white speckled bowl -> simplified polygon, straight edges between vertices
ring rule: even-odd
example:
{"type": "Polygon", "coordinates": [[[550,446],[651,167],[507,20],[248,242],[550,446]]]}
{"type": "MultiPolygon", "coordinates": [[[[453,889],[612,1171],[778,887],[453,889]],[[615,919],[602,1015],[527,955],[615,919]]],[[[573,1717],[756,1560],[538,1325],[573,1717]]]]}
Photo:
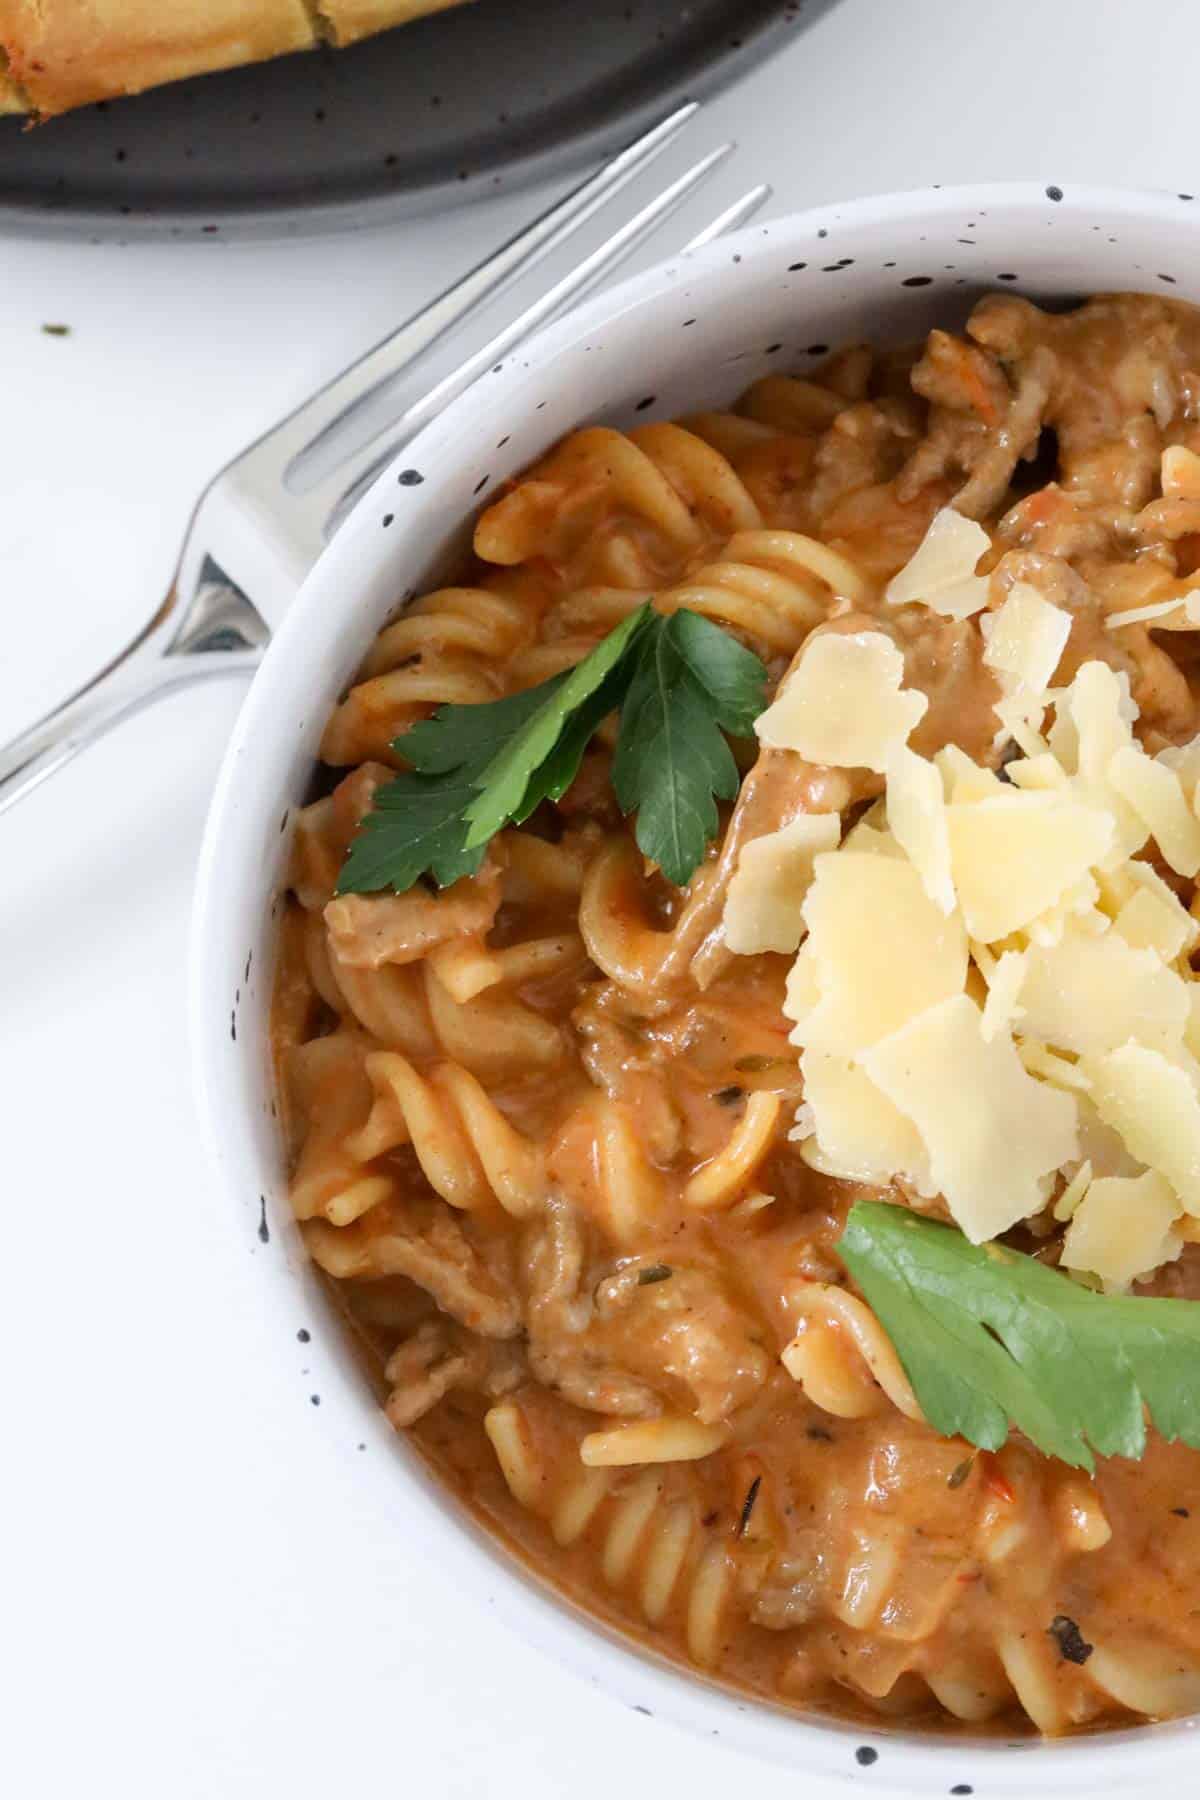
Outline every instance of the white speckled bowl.
{"type": "Polygon", "coordinates": [[[609,291],[544,334],[448,409],[374,486],[313,571],[272,645],[242,712],[219,779],[201,860],[196,903],[192,995],[197,1081],[214,1159],[232,1203],[233,1229],[264,1240],[258,1261],[263,1309],[278,1318],[278,1382],[298,1381],[293,1324],[298,1315],[325,1321],[310,1349],[332,1453],[369,1439],[387,1453],[357,1462],[360,1480],[376,1485],[378,1530],[416,1535],[467,1586],[496,1597],[522,1635],[625,1701],[800,1770],[924,1794],[1081,1791],[1197,1775],[1193,1721],[1045,1744],[808,1721],[728,1693],[634,1648],[550,1595],[474,1525],[383,1420],[304,1257],[288,1210],[274,1122],[265,1035],[276,910],[292,809],[303,801],[323,720],[382,622],[453,554],[482,498],[582,421],[630,422],[722,405],[768,370],[802,369],[829,345],[857,338],[911,340],[938,322],[958,322],[979,293],[1007,284],[1034,298],[1138,288],[1200,300],[1200,207],[1189,196],[1006,185],[932,190],[856,201],[753,227],[609,291]]]}

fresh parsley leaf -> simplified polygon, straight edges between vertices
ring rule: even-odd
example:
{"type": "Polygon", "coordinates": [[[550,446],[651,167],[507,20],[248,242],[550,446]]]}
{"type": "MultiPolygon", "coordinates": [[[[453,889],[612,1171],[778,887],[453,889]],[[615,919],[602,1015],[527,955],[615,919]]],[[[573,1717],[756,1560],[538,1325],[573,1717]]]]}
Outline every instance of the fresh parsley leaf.
{"type": "MultiPolygon", "coordinates": [[[[481,791],[468,810],[467,847],[484,844],[510,819],[522,816],[522,805],[534,775],[556,749],[568,723],[602,686],[623,660],[627,650],[653,620],[648,602],[631,613],[580,662],[516,731],[485,768],[476,784],[481,791]]],[[[584,745],[580,744],[570,779],[578,767],[584,745]]],[[[554,783],[562,779],[560,767],[554,772],[554,783]]]]}
{"type": "Polygon", "coordinates": [[[637,839],[644,852],[678,885],[688,881],[717,828],[716,798],[732,798],[738,789],[737,769],[723,733],[746,735],[765,701],[766,672],[759,660],[709,620],[683,610],[666,620],[645,604],[627,617],[577,666],[532,689],[481,705],[445,706],[393,742],[411,768],[381,788],[346,857],[338,892],[405,891],[428,871],[444,886],[479,869],[486,844],[506,823],[523,823],[543,800],[558,801],[576,778],[586,747],[604,718],[619,709],[622,716],[612,780],[624,812],[638,811],[637,839]]]}
{"type": "Polygon", "coordinates": [[[479,776],[497,753],[567,679],[565,673],[544,684],[491,703],[445,707],[395,740],[392,746],[414,766],[375,791],[372,810],[352,842],[339,877],[337,892],[407,891],[428,870],[442,887],[479,870],[486,845],[466,846],[466,812],[476,797],[479,776]]]}
{"type": "Polygon", "coordinates": [[[673,643],[693,676],[710,698],[715,716],[722,727],[736,737],[751,736],[754,722],[766,704],[767,671],[759,658],[742,646],[735,638],[700,614],[682,609],[671,617],[668,627],[673,643]]]}
{"type": "Polygon", "coordinates": [[[567,722],[553,751],[531,775],[520,805],[513,815],[513,823],[524,823],[543,800],[557,801],[562,798],[577,776],[587,746],[603,720],[619,707],[630,674],[624,664],[618,664],[603,682],[567,722]]]}
{"type": "MultiPolygon", "coordinates": [[[[717,701],[693,666],[699,640],[688,627],[701,624],[723,637],[719,629],[681,610],[645,637],[622,713],[612,777],[619,805],[626,814],[637,811],[636,841],[644,854],[658,865],[668,880],[681,885],[689,879],[718,828],[716,799],[733,799],[739,784],[738,769],[720,725],[721,712],[729,708],[727,695],[717,701]]],[[[696,660],[704,668],[703,653],[696,660]]]]}
{"type": "Polygon", "coordinates": [[[376,791],[372,808],[352,842],[338,880],[337,893],[368,893],[390,888],[398,894],[408,890],[429,870],[442,887],[478,870],[487,847],[466,848],[465,809],[477,791],[465,770],[431,777],[407,771],[376,791]]]}
{"type": "Polygon", "coordinates": [[[468,705],[446,705],[393,741],[393,748],[422,774],[433,775],[470,767],[473,786],[477,788],[484,772],[512,740],[565,684],[571,672],[565,671],[546,682],[495,701],[468,705]]]}
{"type": "Polygon", "coordinates": [[[1106,1296],[1087,1289],[1030,1257],[994,1244],[974,1246],[958,1231],[887,1204],[860,1201],[851,1209],[838,1251],[889,1336],[928,1420],[939,1431],[988,1449],[1000,1448],[1014,1424],[1041,1450],[1073,1466],[1093,1469],[1095,1455],[1139,1458],[1145,1449],[1145,1408],[1162,1436],[1200,1449],[1200,1305],[1186,1300],[1106,1296]]]}

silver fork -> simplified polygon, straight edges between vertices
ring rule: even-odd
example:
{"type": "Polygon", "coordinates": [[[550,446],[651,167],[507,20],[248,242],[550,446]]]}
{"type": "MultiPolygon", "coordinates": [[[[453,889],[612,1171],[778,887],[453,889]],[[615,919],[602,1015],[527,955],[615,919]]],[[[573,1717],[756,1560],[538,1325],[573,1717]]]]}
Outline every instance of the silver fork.
{"type": "MultiPolygon", "coordinates": [[[[668,147],[699,110],[693,102],[666,118],[378,344],[220,471],[202,494],[189,523],[171,588],[151,620],[133,641],[80,690],[0,750],[0,813],[12,806],[121,721],[175,688],[253,670],[298,585],[361,493],[413,434],[500,358],[608,275],[702,186],[736,147],[725,141],[695,161],[442,379],[407,404],[397,389],[438,343],[561,244],[668,147]],[[353,447],[343,451],[342,441],[357,432],[353,447]]],[[[770,196],[770,187],[759,183],[722,208],[683,247],[692,248],[748,220],[770,196]]]]}

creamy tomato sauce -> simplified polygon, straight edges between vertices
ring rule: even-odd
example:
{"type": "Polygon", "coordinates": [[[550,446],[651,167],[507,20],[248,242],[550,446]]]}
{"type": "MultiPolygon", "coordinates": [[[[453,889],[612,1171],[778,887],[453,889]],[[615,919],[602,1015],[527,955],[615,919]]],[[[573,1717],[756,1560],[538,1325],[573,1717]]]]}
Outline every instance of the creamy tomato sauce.
{"type": "MultiPolygon", "coordinates": [[[[567,439],[483,515],[463,584],[428,595],[385,631],[326,731],[317,796],[299,820],[273,1027],[298,1220],[373,1363],[386,1409],[480,1516],[571,1597],[709,1675],[798,1707],[1061,1732],[1200,1707],[1200,1457],[1154,1438],[1142,1462],[1104,1461],[1092,1481],[1013,1438],[999,1454],[979,1452],[897,1412],[869,1372],[837,1243],[850,1204],[865,1195],[942,1211],[904,1191],[863,1189],[814,1171],[787,1136],[803,1087],[781,1006],[788,958],[731,955],[720,934],[723,900],[742,845],[808,811],[854,816],[880,790],[878,776],[812,766],[786,750],[744,754],[742,787],[706,860],[682,892],[645,867],[613,799],[604,734],[561,802],[495,839],[480,874],[443,891],[333,898],[340,861],[376,788],[404,763],[392,741],[440,703],[492,700],[572,665],[641,600],[702,611],[759,653],[776,683],[813,631],[884,630],[931,704],[912,741],[925,755],[950,742],[994,763],[996,685],[984,664],[978,619],[950,622],[920,605],[884,609],[880,593],[948,502],[988,529],[991,607],[1024,580],[1072,616],[1059,681],[1096,656],[1128,676],[1147,749],[1190,739],[1197,729],[1194,636],[1135,623],[1110,632],[1109,615],[1200,588],[1200,493],[1161,493],[1163,448],[1200,449],[1200,314],[1156,297],[1108,296],[1053,317],[1010,294],[981,302],[962,337],[938,331],[908,356],[850,347],[810,375],[761,380],[732,413],[567,439]],[[621,1466],[588,1466],[579,1450],[588,1435],[625,1421],[680,1422],[707,1454],[621,1466]],[[798,1329],[812,1330],[819,1405],[779,1363],[798,1329]],[[814,1318],[813,1283],[846,1292],[848,1308],[814,1318]]],[[[1190,1247],[1155,1289],[1193,1297],[1190,1247]]],[[[1019,1242],[1054,1262],[1054,1230],[1019,1242]]]]}

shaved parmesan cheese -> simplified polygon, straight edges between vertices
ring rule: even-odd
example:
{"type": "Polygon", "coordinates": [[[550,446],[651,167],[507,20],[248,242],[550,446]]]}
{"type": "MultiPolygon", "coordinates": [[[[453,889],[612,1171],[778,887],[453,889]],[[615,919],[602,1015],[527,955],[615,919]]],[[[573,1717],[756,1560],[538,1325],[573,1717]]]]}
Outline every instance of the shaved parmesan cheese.
{"type": "Polygon", "coordinates": [[[985,644],[983,660],[1001,684],[1002,702],[996,709],[1003,723],[1027,721],[1040,725],[1048,700],[1047,692],[1071,631],[1071,616],[1046,600],[1031,583],[1017,582],[998,611],[982,618],[979,624],[985,644]]]}
{"type": "Polygon", "coordinates": [[[1159,1173],[1149,1171],[1137,1177],[1103,1177],[1093,1181],[1076,1207],[1062,1247],[1061,1265],[1099,1276],[1107,1291],[1119,1291],[1181,1253],[1182,1239],[1171,1229],[1180,1212],[1179,1202],[1169,1183],[1159,1173]]]}
{"type": "Polygon", "coordinates": [[[989,984],[982,1020],[982,1035],[988,1042],[1000,1032],[1010,1030],[1016,1022],[1025,1018],[1025,1008],[1018,1004],[1027,968],[1027,955],[1006,950],[996,962],[991,973],[984,971],[989,984]]]}
{"type": "Polygon", "coordinates": [[[922,542],[906,566],[888,583],[884,599],[895,607],[921,601],[943,616],[961,620],[981,610],[988,599],[988,578],[974,575],[977,562],[991,547],[990,537],[982,527],[948,507],[940,510],[934,517],[922,542]]]}
{"type": "Polygon", "coordinates": [[[857,823],[847,835],[843,843],[843,849],[904,859],[904,851],[890,831],[876,827],[865,818],[857,823]]]}
{"type": "Polygon", "coordinates": [[[1164,498],[1200,498],[1200,456],[1184,446],[1174,445],[1164,450],[1161,457],[1161,485],[1164,498]]]}
{"type": "Polygon", "coordinates": [[[1119,909],[1113,922],[1113,930],[1134,947],[1152,949],[1163,962],[1171,962],[1193,946],[1200,931],[1188,912],[1157,874],[1146,865],[1140,865],[1160,883],[1165,893],[1160,894],[1148,886],[1138,885],[1132,895],[1119,909]]]}
{"type": "Polygon", "coordinates": [[[1048,752],[1041,752],[1033,756],[1024,757],[1009,764],[1006,770],[1010,783],[1023,791],[1043,791],[1062,790],[1069,786],[1070,778],[1055,757],[1048,752]]]}
{"type": "Polygon", "coordinates": [[[1026,932],[1031,942],[1045,946],[1058,944],[1067,930],[1084,931],[1098,936],[1110,927],[1108,917],[1097,909],[1101,891],[1092,874],[1088,873],[1068,887],[1055,905],[1029,922],[1026,932]]]}
{"type": "Polygon", "coordinates": [[[1072,1218],[1093,1179],[1093,1169],[1090,1160],[1085,1160],[1068,1183],[1053,1208],[1053,1216],[1057,1222],[1064,1222],[1072,1218]]]}
{"type": "Polygon", "coordinates": [[[933,764],[902,745],[893,751],[887,766],[887,810],[890,829],[919,874],[929,898],[948,916],[955,906],[942,776],[933,764]]]}
{"type": "Polygon", "coordinates": [[[1064,1056],[1056,1054],[1035,1038],[1024,1037],[1017,1039],[1017,1050],[1023,1065],[1030,1074],[1034,1074],[1054,1085],[1084,1095],[1090,1091],[1090,1082],[1086,1074],[1064,1056]]]}
{"type": "Polygon", "coordinates": [[[1128,804],[1157,844],[1164,858],[1176,872],[1190,878],[1200,872],[1200,821],[1187,803],[1179,775],[1167,765],[1150,757],[1141,748],[1131,744],[1119,748],[1110,758],[1107,779],[1128,804]]]}
{"type": "Polygon", "coordinates": [[[1077,1094],[1078,1122],[1080,1153],[1091,1164],[1093,1176],[1108,1175],[1135,1175],[1143,1172],[1143,1165],[1129,1153],[1118,1133],[1101,1119],[1088,1094],[1077,1094]]]}
{"type": "Polygon", "coordinates": [[[1006,792],[1006,786],[993,771],[976,763],[956,745],[947,745],[934,756],[933,761],[941,776],[947,801],[953,803],[964,803],[1006,792]]]}
{"type": "Polygon", "coordinates": [[[928,1159],[915,1127],[853,1062],[810,1049],[801,1056],[805,1101],[825,1172],[839,1178],[881,1185],[900,1175],[913,1182],[923,1194],[932,1195],[928,1159]]]}
{"type": "Polygon", "coordinates": [[[742,847],[723,907],[724,942],[737,954],[795,951],[805,931],[801,905],[811,881],[814,856],[837,848],[840,835],[840,817],[835,813],[802,815],[783,828],[750,841],[742,847]]]}
{"type": "Polygon", "coordinates": [[[879,632],[814,633],[772,705],[756,720],[755,731],[764,746],[793,750],[812,763],[837,767],[865,767],[882,774],[893,746],[903,744],[929,707],[924,694],[903,689],[904,658],[892,639],[879,632]]]}
{"type": "Polygon", "coordinates": [[[1107,813],[1053,792],[1031,793],[1009,790],[971,804],[951,804],[947,809],[953,879],[969,935],[990,943],[1020,929],[1059,900],[1066,890],[1109,852],[1113,831],[1107,813]]]}
{"type": "Polygon", "coordinates": [[[965,1235],[975,1244],[997,1235],[1044,1206],[1044,1179],[1078,1156],[1075,1103],[1070,1096],[1028,1076],[1007,1034],[984,1040],[980,1010],[961,993],[933,1007],[869,1049],[858,1059],[870,1078],[916,1127],[929,1154],[931,1178],[965,1235]]]}
{"type": "Polygon", "coordinates": [[[1069,773],[1075,775],[1083,797],[1114,815],[1115,850],[1130,856],[1143,847],[1149,831],[1140,817],[1109,780],[1109,764],[1119,750],[1134,746],[1131,724],[1137,715],[1126,677],[1118,675],[1104,663],[1093,661],[1081,665],[1069,689],[1058,698],[1055,722],[1050,734],[1050,748],[1069,773]]]}
{"type": "Polygon", "coordinates": [[[1134,624],[1148,623],[1178,614],[1182,622],[1187,622],[1190,610],[1188,598],[1176,597],[1166,601],[1156,602],[1108,614],[1105,619],[1105,627],[1109,630],[1121,629],[1134,624]]]}
{"type": "Polygon", "coordinates": [[[1166,1177],[1186,1210],[1200,1216],[1200,1096],[1188,1074],[1156,1050],[1132,1043],[1083,1065],[1091,1083],[1091,1095],[1100,1117],[1116,1131],[1133,1157],[1166,1177]]]}
{"type": "Polygon", "coordinates": [[[1023,1032],[1056,1048],[1080,1055],[1100,1054],[1134,1041],[1165,1049],[1182,1041],[1190,1009],[1185,983],[1149,949],[1135,949],[1112,931],[1100,937],[1068,932],[1055,947],[1031,947],[1025,958],[1025,977],[1021,989],[1023,1032]]]}
{"type": "Polygon", "coordinates": [[[793,1006],[806,1004],[810,969],[814,974],[818,1000],[799,1019],[791,1041],[835,1055],[851,1056],[939,1001],[962,991],[967,965],[966,938],[958,916],[946,919],[927,897],[917,873],[907,861],[843,850],[818,857],[803,912],[811,935],[801,954],[805,961],[804,973],[788,991],[784,1010],[794,1018],[793,1006]]]}

